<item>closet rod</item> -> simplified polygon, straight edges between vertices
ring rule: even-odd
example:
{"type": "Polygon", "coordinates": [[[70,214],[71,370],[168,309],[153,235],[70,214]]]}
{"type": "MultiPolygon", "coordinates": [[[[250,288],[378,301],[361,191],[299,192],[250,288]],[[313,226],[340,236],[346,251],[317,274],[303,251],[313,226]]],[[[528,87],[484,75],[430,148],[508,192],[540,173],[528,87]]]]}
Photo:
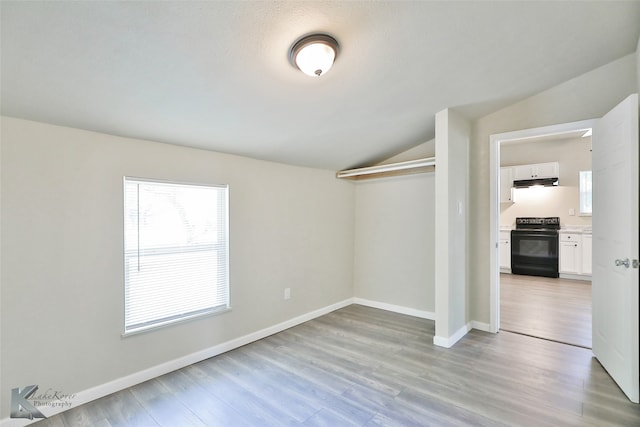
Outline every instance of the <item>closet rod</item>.
{"type": "Polygon", "coordinates": [[[337,172],[336,177],[339,178],[351,178],[359,176],[398,171],[415,169],[432,166],[435,166],[435,157],[429,157],[431,158],[426,158],[401,162],[389,164],[345,170],[337,172]]]}

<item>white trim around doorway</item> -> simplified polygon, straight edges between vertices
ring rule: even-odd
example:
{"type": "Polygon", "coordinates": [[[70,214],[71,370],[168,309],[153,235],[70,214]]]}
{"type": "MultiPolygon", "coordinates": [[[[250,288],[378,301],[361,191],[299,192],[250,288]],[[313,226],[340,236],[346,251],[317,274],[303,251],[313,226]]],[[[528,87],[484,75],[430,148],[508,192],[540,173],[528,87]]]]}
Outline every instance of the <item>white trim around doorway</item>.
{"type": "Polygon", "coordinates": [[[500,272],[499,263],[499,193],[500,143],[528,139],[543,136],[556,135],[590,129],[595,125],[597,119],[573,122],[496,134],[490,135],[490,237],[490,315],[489,332],[497,333],[500,326],[500,300],[499,277],[500,272]]]}

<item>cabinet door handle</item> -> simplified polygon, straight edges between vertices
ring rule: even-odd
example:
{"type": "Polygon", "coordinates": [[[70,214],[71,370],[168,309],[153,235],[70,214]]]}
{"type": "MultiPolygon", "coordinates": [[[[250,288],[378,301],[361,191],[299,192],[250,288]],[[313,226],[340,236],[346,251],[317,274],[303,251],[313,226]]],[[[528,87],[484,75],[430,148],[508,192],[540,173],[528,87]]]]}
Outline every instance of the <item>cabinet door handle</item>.
{"type": "Polygon", "coordinates": [[[627,268],[629,268],[630,264],[630,262],[628,258],[624,259],[625,260],[617,259],[615,261],[615,265],[618,266],[624,266],[627,268]]]}

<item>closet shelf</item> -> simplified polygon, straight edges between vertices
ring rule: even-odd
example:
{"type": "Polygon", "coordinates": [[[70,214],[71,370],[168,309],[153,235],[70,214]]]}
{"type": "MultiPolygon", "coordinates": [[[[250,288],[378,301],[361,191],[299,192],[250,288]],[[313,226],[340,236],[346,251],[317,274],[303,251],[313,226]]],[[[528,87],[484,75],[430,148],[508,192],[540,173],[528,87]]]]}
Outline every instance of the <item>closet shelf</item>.
{"type": "Polygon", "coordinates": [[[342,179],[358,180],[394,176],[405,175],[418,173],[433,172],[435,165],[435,157],[426,158],[374,166],[344,170],[336,173],[336,177],[342,179]]]}

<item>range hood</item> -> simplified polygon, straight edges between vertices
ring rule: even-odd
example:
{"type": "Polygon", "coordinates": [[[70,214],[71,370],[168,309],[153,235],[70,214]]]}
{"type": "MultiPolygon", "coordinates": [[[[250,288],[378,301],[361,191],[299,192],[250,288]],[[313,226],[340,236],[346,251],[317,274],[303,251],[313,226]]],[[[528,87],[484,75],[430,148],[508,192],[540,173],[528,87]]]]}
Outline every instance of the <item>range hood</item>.
{"type": "Polygon", "coordinates": [[[522,180],[516,180],[512,183],[514,188],[528,188],[534,186],[538,186],[549,187],[558,186],[559,182],[558,177],[553,177],[551,178],[542,178],[522,180]]]}

